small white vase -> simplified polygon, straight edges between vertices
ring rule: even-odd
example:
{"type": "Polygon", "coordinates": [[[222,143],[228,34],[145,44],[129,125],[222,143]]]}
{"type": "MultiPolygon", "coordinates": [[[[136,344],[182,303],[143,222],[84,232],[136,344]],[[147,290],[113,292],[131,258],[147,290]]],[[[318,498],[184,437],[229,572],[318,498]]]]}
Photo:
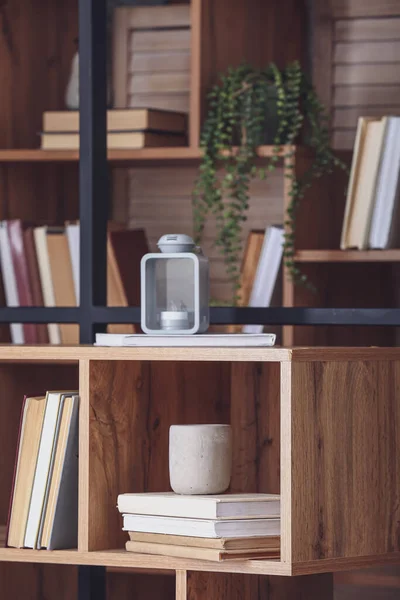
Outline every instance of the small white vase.
{"type": "Polygon", "coordinates": [[[225,492],[228,488],[230,483],[232,464],[232,431],[230,425],[215,424],[210,425],[174,425],[170,426],[169,447],[169,470],[171,487],[175,493],[192,495],[197,494],[217,494],[225,492]]]}
{"type": "Polygon", "coordinates": [[[79,54],[80,53],[76,52],[72,60],[70,76],[66,91],[65,100],[66,105],[68,109],[73,110],[79,110],[79,54]]]}

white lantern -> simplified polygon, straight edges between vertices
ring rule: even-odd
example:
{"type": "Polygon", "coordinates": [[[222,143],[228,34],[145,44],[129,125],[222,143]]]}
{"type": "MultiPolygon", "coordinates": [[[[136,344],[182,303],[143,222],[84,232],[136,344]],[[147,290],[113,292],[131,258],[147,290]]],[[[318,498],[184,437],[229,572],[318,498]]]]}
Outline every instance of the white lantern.
{"type": "Polygon", "coordinates": [[[157,245],[161,252],[146,254],[141,260],[141,326],[143,331],[148,334],[192,334],[205,332],[209,326],[209,261],[202,253],[200,248],[196,247],[191,237],[183,234],[162,235],[157,245]]]}

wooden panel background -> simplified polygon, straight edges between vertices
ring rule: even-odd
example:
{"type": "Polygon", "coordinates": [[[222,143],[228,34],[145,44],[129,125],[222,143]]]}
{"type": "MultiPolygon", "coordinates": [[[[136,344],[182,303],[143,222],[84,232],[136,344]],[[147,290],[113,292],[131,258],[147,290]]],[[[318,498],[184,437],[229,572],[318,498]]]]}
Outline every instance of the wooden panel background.
{"type": "MultiPolygon", "coordinates": [[[[267,2],[263,0],[231,0],[228,5],[226,0],[192,0],[192,10],[198,16],[200,31],[192,33],[197,43],[192,49],[193,55],[192,70],[199,75],[193,82],[193,93],[197,94],[198,102],[191,105],[200,115],[200,128],[204,117],[206,108],[206,95],[218,78],[229,67],[246,62],[262,68],[272,60],[281,66],[294,59],[305,61],[307,44],[307,13],[305,0],[282,0],[278,2],[267,2]]],[[[193,137],[198,136],[198,132],[194,132],[193,137]]]]}
{"type": "Polygon", "coordinates": [[[78,568],[74,566],[48,565],[25,564],[11,563],[0,563],[0,575],[1,599],[30,600],[73,600],[77,597],[78,579],[78,568]]]}
{"type": "Polygon", "coordinates": [[[355,361],[343,363],[294,363],[292,367],[292,558],[295,563],[332,559],[339,556],[351,557],[399,552],[399,535],[400,507],[398,501],[400,474],[398,462],[400,438],[400,407],[399,402],[400,362],[355,361]]]}
{"type": "Polygon", "coordinates": [[[191,73],[190,66],[191,42],[190,17],[190,8],[182,4],[177,6],[141,7],[117,7],[114,13],[113,50],[113,94],[114,106],[121,108],[133,107],[157,108],[189,112],[190,82],[191,73]]]}
{"type": "Polygon", "coordinates": [[[324,0],[315,0],[314,21],[315,57],[313,70],[314,82],[323,100],[332,111],[333,147],[340,149],[352,149],[354,143],[357,120],[359,116],[400,115],[400,0],[331,0],[330,5],[324,0]]]}
{"type": "MultiPolygon", "coordinates": [[[[0,148],[37,148],[41,145],[38,133],[42,128],[42,114],[44,110],[63,109],[65,91],[70,73],[71,61],[76,48],[75,40],[78,34],[77,13],[77,1],[71,0],[60,3],[55,0],[15,0],[1,3],[0,12],[0,70],[2,77],[0,100],[0,148]]],[[[1,165],[0,170],[0,218],[20,217],[28,220],[33,219],[44,220],[50,223],[58,222],[65,218],[76,218],[78,213],[77,184],[77,166],[33,166],[27,165],[13,166],[1,165]]]]}
{"type": "MultiPolygon", "coordinates": [[[[128,220],[129,227],[145,227],[150,245],[155,250],[157,240],[164,234],[170,232],[193,234],[192,205],[192,193],[198,172],[196,167],[177,168],[173,167],[161,167],[155,170],[144,167],[130,170],[128,220]]],[[[283,173],[281,168],[277,171],[265,181],[255,180],[250,187],[251,200],[248,218],[243,227],[243,246],[250,229],[262,229],[271,224],[283,224],[283,173]]],[[[211,217],[205,231],[203,248],[211,263],[211,297],[220,301],[228,301],[232,295],[223,260],[213,246],[215,235],[215,227],[211,217]]]]}
{"type": "Polygon", "coordinates": [[[161,575],[156,572],[150,576],[145,574],[135,573],[117,572],[119,573],[107,573],[107,600],[148,600],[152,599],[175,600],[175,579],[174,574],[170,575],[161,575]]]}

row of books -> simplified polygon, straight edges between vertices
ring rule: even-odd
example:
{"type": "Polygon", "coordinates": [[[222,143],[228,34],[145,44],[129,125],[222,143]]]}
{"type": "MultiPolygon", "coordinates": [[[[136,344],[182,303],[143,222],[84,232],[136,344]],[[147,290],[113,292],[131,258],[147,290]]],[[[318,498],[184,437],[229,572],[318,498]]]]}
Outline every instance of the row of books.
{"type": "MultiPolygon", "coordinates": [[[[27,226],[19,220],[0,221],[0,259],[6,306],[23,306],[70,307],[77,306],[79,302],[80,261],[80,223],[67,223],[65,227],[27,226]]],[[[110,226],[107,241],[107,266],[108,306],[140,305],[140,261],[142,256],[149,251],[146,235],[143,229],[132,230],[116,229],[110,226]]],[[[16,324],[10,325],[11,341],[18,344],[31,343],[74,344],[79,343],[79,331],[77,325],[67,324],[16,324]]],[[[111,325],[109,329],[110,333],[135,333],[134,326],[111,325]]]]}
{"type": "Polygon", "coordinates": [[[8,546],[17,548],[48,549],[65,549],[77,547],[78,513],[78,422],[79,400],[78,391],[49,391],[44,397],[26,397],[23,403],[16,460],[6,536],[8,546]]]}
{"type": "MultiPolygon", "coordinates": [[[[186,142],[187,116],[182,113],[164,110],[148,109],[114,109],[107,111],[107,148],[112,149],[137,149],[147,147],[184,146],[186,142]]],[[[43,130],[41,134],[41,149],[46,150],[79,150],[79,111],[52,111],[43,113],[43,130]]]]}
{"type": "Polygon", "coordinates": [[[199,496],[179,495],[172,493],[162,493],[122,494],[118,496],[118,510],[123,516],[123,530],[128,532],[130,540],[126,542],[126,549],[131,552],[217,561],[240,559],[277,559],[280,555],[280,495],[264,494],[231,494],[199,496]]]}
{"type": "Polygon", "coordinates": [[[400,117],[385,116],[381,118],[371,117],[360,117],[358,124],[349,184],[341,241],[341,249],[357,248],[361,250],[369,248],[382,249],[398,246],[400,229],[399,224],[399,201],[400,157],[400,117]]]}

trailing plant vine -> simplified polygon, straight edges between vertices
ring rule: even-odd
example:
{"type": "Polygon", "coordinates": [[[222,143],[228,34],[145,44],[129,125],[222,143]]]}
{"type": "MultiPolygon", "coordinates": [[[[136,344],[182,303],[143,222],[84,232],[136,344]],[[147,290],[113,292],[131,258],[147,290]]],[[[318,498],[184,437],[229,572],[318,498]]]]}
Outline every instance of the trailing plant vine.
{"type": "Polygon", "coordinates": [[[203,157],[193,195],[194,217],[194,230],[196,242],[200,243],[205,225],[209,215],[215,218],[217,230],[215,244],[222,255],[232,284],[234,303],[238,298],[240,271],[239,261],[242,250],[241,235],[249,204],[249,188],[251,179],[258,176],[263,179],[276,169],[279,162],[283,159],[285,167],[285,177],[289,180],[290,200],[285,216],[284,263],[293,282],[311,286],[306,277],[297,267],[294,260],[294,241],[296,225],[296,212],[306,190],[312,183],[313,179],[338,167],[347,170],[347,166],[334,155],[330,147],[327,117],[314,89],[307,79],[298,62],[293,62],[281,71],[274,63],[261,71],[247,65],[229,69],[209,94],[209,108],[201,138],[203,157]],[[299,140],[300,134],[304,135],[304,144],[313,149],[313,160],[309,170],[297,179],[295,171],[295,152],[293,145],[299,140]],[[261,165],[257,157],[257,147],[266,144],[272,145],[272,154],[261,165]]]}

